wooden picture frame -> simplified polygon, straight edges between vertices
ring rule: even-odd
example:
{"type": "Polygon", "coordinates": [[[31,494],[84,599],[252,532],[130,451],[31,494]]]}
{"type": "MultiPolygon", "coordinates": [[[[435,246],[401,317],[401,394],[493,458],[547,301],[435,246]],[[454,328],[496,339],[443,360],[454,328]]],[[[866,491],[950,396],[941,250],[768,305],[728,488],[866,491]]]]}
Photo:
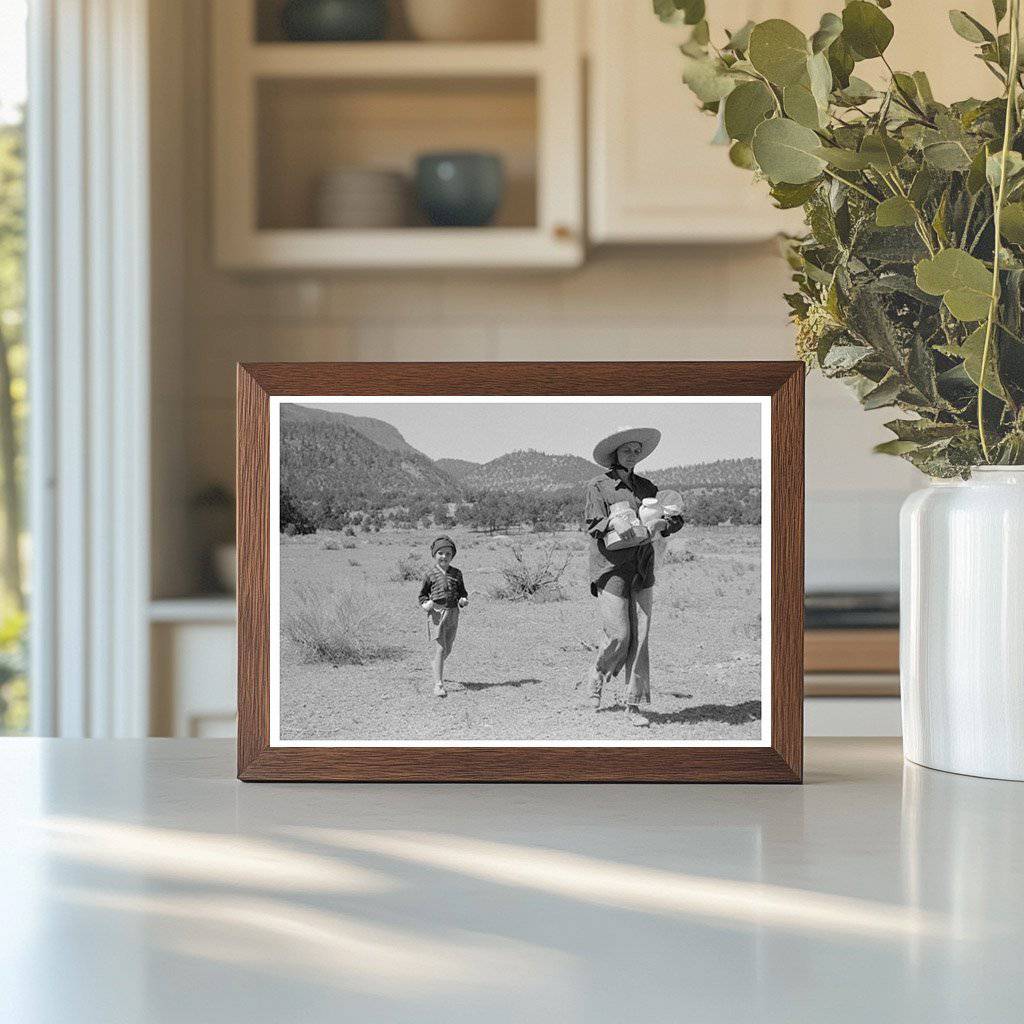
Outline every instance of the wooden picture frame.
{"type": "Polygon", "coordinates": [[[245,781],[373,781],[800,782],[802,778],[803,664],[804,366],[795,360],[736,362],[662,362],[278,363],[238,364],[237,377],[238,703],[238,778],[245,781]],[[434,396],[461,396],[619,396],[763,396],[770,415],[770,609],[770,734],[760,746],[445,746],[280,746],[271,744],[270,671],[270,501],[278,501],[270,486],[270,399],[297,396],[434,396]]]}

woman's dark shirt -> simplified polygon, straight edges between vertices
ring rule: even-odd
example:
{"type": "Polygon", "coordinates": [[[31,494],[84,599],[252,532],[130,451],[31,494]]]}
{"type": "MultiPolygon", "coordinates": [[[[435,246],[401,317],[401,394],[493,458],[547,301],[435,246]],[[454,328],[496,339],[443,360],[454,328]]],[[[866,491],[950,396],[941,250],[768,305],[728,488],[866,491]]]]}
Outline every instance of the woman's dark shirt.
{"type": "MultiPolygon", "coordinates": [[[[645,589],[655,583],[653,545],[649,543],[615,550],[605,548],[604,535],[608,528],[609,511],[612,504],[627,501],[634,512],[638,511],[644,499],[657,497],[658,487],[648,479],[633,473],[622,480],[612,469],[590,480],[587,484],[584,516],[586,528],[593,540],[590,551],[589,572],[592,594],[596,595],[602,584],[603,578],[611,574],[623,574],[632,577],[634,589],[645,589]]],[[[671,517],[664,533],[668,535],[677,531],[683,524],[682,517],[671,517]]]]}

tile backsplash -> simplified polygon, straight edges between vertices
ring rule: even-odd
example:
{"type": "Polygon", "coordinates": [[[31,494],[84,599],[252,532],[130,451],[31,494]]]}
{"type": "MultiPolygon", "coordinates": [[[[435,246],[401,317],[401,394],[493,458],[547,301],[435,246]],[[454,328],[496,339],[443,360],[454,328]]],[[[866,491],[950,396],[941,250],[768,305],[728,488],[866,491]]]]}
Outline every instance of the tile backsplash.
{"type": "MultiPolygon", "coordinates": [[[[546,274],[498,273],[372,273],[304,278],[236,277],[210,269],[191,275],[186,330],[186,363],[195,369],[185,396],[186,456],[191,490],[213,481],[229,485],[233,474],[234,363],[238,360],[698,359],[792,358],[792,331],[780,296],[787,284],[786,267],[770,245],[756,247],[666,248],[600,253],[578,271],[546,274]]],[[[840,384],[810,377],[807,408],[808,587],[894,587],[897,580],[897,512],[901,500],[915,484],[915,472],[896,460],[871,454],[871,445],[884,438],[885,413],[865,414],[840,384]]]]}

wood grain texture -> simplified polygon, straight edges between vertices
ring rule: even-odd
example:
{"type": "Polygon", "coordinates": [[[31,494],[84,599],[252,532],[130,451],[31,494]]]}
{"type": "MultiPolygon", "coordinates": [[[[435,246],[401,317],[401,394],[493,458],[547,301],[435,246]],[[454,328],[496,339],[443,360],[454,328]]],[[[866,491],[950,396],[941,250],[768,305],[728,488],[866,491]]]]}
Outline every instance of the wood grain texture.
{"type": "Polygon", "coordinates": [[[238,680],[239,702],[238,777],[246,781],[338,781],[795,782],[802,780],[804,367],[800,362],[650,362],[308,363],[241,364],[238,369],[238,534],[239,556],[238,680]],[[770,747],[270,747],[269,736],[269,396],[323,396],[342,395],[647,395],[688,396],[764,395],[771,397],[772,504],[771,593],[772,730],[770,747]]]}
{"type": "Polygon", "coordinates": [[[820,629],[807,631],[805,638],[805,672],[853,673],[899,673],[899,629],[873,629],[820,629]]]}

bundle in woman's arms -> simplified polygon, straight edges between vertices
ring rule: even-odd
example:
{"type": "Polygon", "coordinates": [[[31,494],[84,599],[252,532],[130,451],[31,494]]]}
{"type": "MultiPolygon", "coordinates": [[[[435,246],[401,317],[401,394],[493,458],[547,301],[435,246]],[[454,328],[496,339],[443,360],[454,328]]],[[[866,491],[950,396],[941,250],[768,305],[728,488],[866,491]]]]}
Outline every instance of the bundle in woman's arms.
{"type": "Polygon", "coordinates": [[[657,16],[693,26],[682,48],[684,81],[719,125],[716,141],[729,144],[729,159],[768,182],[778,208],[803,207],[809,231],[785,243],[797,290],[786,296],[797,331],[797,351],[807,365],[850,385],[866,409],[893,407],[911,415],[886,424],[895,436],[876,450],[904,458],[931,476],[968,476],[973,465],[1024,463],[1024,137],[1020,125],[1019,21],[1021,0],[994,0],[987,25],[957,9],[948,13],[952,29],[968,42],[998,84],[999,96],[938,103],[924,72],[893,70],[885,56],[895,30],[885,11],[891,0],[851,0],[840,13],[825,13],[811,36],[778,18],[748,24],[713,41],[703,0],[653,0],[657,16]],[[862,61],[877,64],[889,84],[877,89],[853,73],[862,61]]]}

